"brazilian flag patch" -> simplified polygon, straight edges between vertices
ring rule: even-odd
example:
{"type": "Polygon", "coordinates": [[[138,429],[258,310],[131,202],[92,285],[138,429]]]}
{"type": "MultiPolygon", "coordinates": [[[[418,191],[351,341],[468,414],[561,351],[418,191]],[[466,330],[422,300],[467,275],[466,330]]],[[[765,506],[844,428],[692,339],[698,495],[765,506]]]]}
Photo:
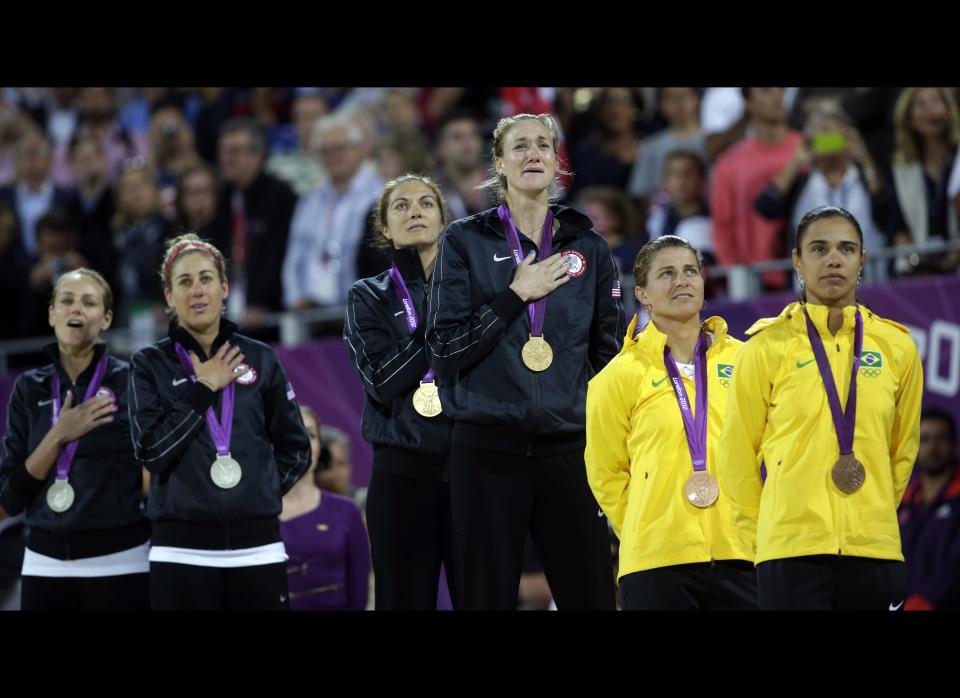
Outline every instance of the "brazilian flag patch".
{"type": "Polygon", "coordinates": [[[868,368],[877,369],[882,368],[883,364],[881,352],[875,351],[871,351],[863,350],[861,357],[861,365],[868,368]]]}
{"type": "Polygon", "coordinates": [[[876,378],[880,376],[883,364],[882,355],[877,351],[864,350],[861,355],[860,368],[860,375],[866,378],[876,378]]]}
{"type": "Polygon", "coordinates": [[[725,379],[729,379],[733,377],[734,369],[734,365],[728,364],[717,364],[717,370],[718,378],[725,379]]]}

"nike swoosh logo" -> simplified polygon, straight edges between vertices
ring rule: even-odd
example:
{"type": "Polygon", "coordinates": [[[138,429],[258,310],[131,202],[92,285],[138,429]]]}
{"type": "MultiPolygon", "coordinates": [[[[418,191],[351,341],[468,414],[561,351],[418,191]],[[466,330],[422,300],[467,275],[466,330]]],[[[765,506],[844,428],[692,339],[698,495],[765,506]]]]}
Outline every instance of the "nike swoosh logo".
{"type": "Polygon", "coordinates": [[[816,360],[812,359],[805,362],[803,362],[797,361],[797,368],[800,369],[816,360]]]}
{"type": "Polygon", "coordinates": [[[49,400],[43,400],[38,402],[37,404],[42,407],[45,406],[49,405],[52,403],[52,399],[47,399],[49,400]]]}
{"type": "Polygon", "coordinates": [[[901,601],[901,602],[895,605],[890,603],[889,607],[889,611],[898,611],[901,607],[905,601],[901,601]]]}
{"type": "Polygon", "coordinates": [[[395,316],[399,316],[403,314],[405,311],[402,310],[394,314],[395,316]]]}
{"type": "Polygon", "coordinates": [[[503,261],[507,260],[511,258],[508,254],[508,256],[500,257],[495,254],[493,258],[495,262],[503,261]]]}
{"type": "Polygon", "coordinates": [[[666,380],[667,380],[668,376],[664,376],[663,378],[658,381],[652,381],[652,387],[656,388],[666,380]]]}
{"type": "Polygon", "coordinates": [[[175,387],[187,381],[189,379],[185,378],[180,378],[182,379],[173,379],[172,384],[175,387]]]}
{"type": "Polygon", "coordinates": [[[602,509],[598,510],[598,518],[603,518],[604,515],[602,509]]]}

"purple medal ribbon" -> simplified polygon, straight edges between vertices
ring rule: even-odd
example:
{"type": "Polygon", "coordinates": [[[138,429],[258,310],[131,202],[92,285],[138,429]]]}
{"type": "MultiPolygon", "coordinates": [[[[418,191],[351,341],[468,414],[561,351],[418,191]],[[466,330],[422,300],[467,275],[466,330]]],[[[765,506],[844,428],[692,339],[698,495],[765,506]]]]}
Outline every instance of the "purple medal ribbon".
{"type": "MultiPolygon", "coordinates": [[[[207,409],[205,414],[208,427],[218,455],[223,456],[229,455],[234,407],[235,383],[231,382],[223,391],[224,395],[221,411],[221,421],[217,419],[212,405],[207,409]]],[[[178,341],[174,346],[182,366],[193,382],[197,381],[188,352],[178,341]]]]}
{"type": "Polygon", "coordinates": [[[702,472],[706,470],[707,399],[706,346],[705,336],[701,332],[695,350],[695,367],[696,411],[695,415],[691,412],[691,408],[682,379],[668,347],[664,346],[664,362],[667,373],[674,388],[678,405],[682,416],[689,449],[695,471],[702,472]]]}
{"type": "MultiPolygon", "coordinates": [[[[58,455],[56,463],[57,474],[56,479],[61,480],[67,479],[72,466],[72,462],[79,444],[79,439],[75,439],[67,444],[58,455]]],[[[84,395],[83,402],[89,400],[97,391],[106,372],[108,361],[107,355],[105,353],[98,362],[84,395]]],[[[60,412],[60,382],[59,375],[55,367],[52,382],[52,425],[55,426],[59,420],[60,412]]]]}
{"type": "MultiPolygon", "coordinates": [[[[389,275],[393,283],[393,290],[403,306],[408,329],[411,334],[416,330],[419,324],[414,303],[407,287],[395,263],[389,270],[389,275]]],[[[428,383],[434,382],[435,375],[432,367],[424,375],[421,382],[428,383]]]]}
{"type": "MultiPolygon", "coordinates": [[[[497,210],[498,215],[503,225],[508,244],[513,255],[515,266],[519,266],[524,257],[520,240],[509,210],[505,204],[501,203],[497,210]]],[[[542,337],[547,301],[547,296],[529,304],[527,308],[531,323],[531,335],[535,337],[542,337]]],[[[548,208],[541,235],[539,254],[537,261],[542,261],[550,256],[552,252],[553,220],[553,212],[548,208]]]]}
{"type": "Polygon", "coordinates": [[[839,444],[841,456],[853,453],[853,447],[855,428],[857,388],[856,378],[859,370],[863,341],[863,323],[860,311],[856,311],[854,354],[855,359],[851,376],[846,409],[841,408],[840,399],[823,343],[804,306],[804,311],[808,336],[827,395],[839,444]]]}

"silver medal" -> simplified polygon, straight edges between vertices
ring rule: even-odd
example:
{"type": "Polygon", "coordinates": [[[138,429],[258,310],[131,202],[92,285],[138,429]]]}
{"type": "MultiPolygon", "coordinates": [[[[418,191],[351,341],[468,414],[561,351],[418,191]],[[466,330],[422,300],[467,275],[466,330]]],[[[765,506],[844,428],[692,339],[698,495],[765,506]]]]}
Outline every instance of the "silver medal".
{"type": "Polygon", "coordinates": [[[236,486],[241,480],[242,473],[240,464],[230,456],[230,453],[225,455],[218,455],[211,467],[211,477],[214,483],[219,487],[223,489],[230,489],[236,486]]]}
{"type": "Polygon", "coordinates": [[[62,513],[68,510],[74,502],[75,496],[74,490],[66,479],[57,479],[47,492],[46,499],[48,505],[55,513],[62,513]]]}

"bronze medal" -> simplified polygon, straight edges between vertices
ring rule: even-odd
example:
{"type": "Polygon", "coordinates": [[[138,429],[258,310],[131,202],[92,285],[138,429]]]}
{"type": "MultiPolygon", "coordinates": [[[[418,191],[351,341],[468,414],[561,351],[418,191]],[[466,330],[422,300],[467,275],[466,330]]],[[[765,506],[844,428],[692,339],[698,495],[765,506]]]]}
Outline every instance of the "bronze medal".
{"type": "Polygon", "coordinates": [[[720,492],[718,483],[710,474],[705,471],[695,471],[686,482],[684,488],[684,494],[686,498],[690,503],[699,508],[707,508],[713,505],[717,501],[720,492]]]}
{"type": "Polygon", "coordinates": [[[421,381],[420,385],[413,395],[413,405],[416,412],[424,417],[430,418],[441,414],[442,409],[437,386],[435,382],[425,382],[421,381]]]}
{"type": "Polygon", "coordinates": [[[553,353],[551,347],[542,336],[535,337],[531,334],[528,342],[524,344],[521,355],[524,363],[529,369],[539,372],[545,370],[552,364],[553,358],[553,353]]]}
{"type": "Polygon", "coordinates": [[[865,469],[862,463],[852,454],[841,455],[833,467],[831,473],[834,484],[843,492],[847,494],[852,494],[859,490],[864,484],[866,477],[865,469]]]}

